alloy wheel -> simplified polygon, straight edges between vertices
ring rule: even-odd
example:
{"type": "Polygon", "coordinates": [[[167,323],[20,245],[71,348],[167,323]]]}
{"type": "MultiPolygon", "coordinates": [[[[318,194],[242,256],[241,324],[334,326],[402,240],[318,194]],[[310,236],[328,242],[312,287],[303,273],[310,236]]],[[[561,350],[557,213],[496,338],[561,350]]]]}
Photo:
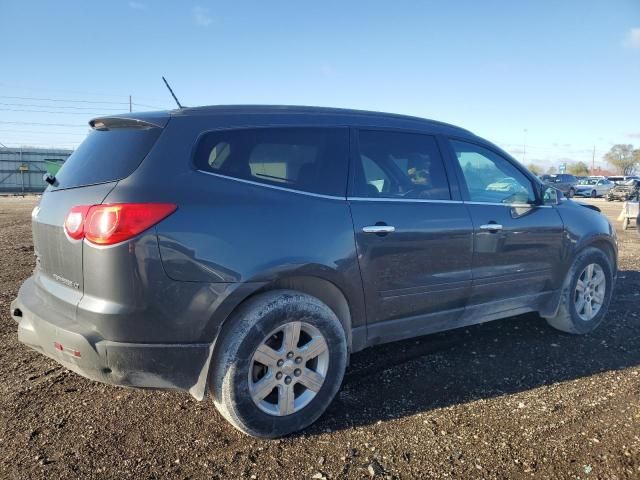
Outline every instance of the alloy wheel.
{"type": "Polygon", "coordinates": [[[574,302],[577,313],[581,320],[586,321],[592,320],[598,313],[602,307],[605,299],[606,287],[606,277],[602,268],[600,265],[593,263],[586,266],[578,278],[574,293],[574,302]]]}
{"type": "Polygon", "coordinates": [[[259,345],[252,356],[249,372],[249,389],[252,400],[263,412],[276,416],[283,416],[296,413],[310,403],[320,390],[326,378],[329,364],[329,352],[326,340],[322,333],[314,326],[304,322],[294,321],[285,324],[267,335],[259,345]]]}

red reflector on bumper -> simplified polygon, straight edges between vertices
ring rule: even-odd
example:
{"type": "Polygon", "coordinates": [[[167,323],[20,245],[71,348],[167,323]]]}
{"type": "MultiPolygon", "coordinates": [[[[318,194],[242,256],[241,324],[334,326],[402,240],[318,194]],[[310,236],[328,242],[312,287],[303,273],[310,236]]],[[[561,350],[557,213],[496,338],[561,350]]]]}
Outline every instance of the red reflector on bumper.
{"type": "Polygon", "coordinates": [[[78,350],[73,349],[68,347],[64,347],[63,345],[58,342],[54,342],[53,344],[55,349],[78,358],[82,357],[81,356],[81,352],[78,350]]]}

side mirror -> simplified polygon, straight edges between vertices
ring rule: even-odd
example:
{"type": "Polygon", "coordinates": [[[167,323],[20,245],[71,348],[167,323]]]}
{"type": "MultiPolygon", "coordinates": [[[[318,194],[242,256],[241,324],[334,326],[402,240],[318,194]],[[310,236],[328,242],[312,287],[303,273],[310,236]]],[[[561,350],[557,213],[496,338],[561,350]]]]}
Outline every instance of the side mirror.
{"type": "Polygon", "coordinates": [[[542,188],[542,197],[544,205],[558,205],[560,201],[561,196],[561,192],[554,188],[550,186],[544,185],[542,188]]]}

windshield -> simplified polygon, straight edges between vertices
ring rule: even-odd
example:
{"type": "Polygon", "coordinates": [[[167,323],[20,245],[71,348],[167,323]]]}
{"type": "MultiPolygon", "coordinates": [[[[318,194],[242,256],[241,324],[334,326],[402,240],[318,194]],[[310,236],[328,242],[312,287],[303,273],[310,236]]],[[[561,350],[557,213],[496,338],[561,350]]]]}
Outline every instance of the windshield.
{"type": "Polygon", "coordinates": [[[599,179],[585,179],[580,181],[580,185],[595,185],[598,183],[599,179]]]}

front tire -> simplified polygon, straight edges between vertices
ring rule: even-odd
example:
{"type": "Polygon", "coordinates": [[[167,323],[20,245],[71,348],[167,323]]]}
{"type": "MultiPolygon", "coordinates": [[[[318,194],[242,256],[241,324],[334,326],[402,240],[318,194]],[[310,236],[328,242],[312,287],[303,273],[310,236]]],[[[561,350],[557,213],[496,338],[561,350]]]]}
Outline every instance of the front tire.
{"type": "Polygon", "coordinates": [[[561,331],[573,334],[583,334],[590,333],[598,327],[605,317],[612,295],[614,277],[612,264],[609,258],[602,250],[590,247],[580,252],[577,256],[567,276],[561,295],[559,308],[555,316],[546,318],[548,324],[561,331]]]}
{"type": "Polygon", "coordinates": [[[573,198],[575,194],[575,190],[572,188],[570,188],[568,192],[568,198],[573,198]]]}
{"type": "Polygon", "coordinates": [[[229,321],[217,342],[210,380],[210,386],[217,409],[235,427],[246,434],[263,438],[276,438],[303,429],[317,420],[331,403],[341,384],[347,362],[347,342],[344,328],[332,310],[315,297],[291,290],[277,290],[261,294],[247,301],[229,321]]]}
{"type": "Polygon", "coordinates": [[[591,198],[595,198],[597,197],[597,193],[596,190],[592,190],[591,193],[591,198]]]}

